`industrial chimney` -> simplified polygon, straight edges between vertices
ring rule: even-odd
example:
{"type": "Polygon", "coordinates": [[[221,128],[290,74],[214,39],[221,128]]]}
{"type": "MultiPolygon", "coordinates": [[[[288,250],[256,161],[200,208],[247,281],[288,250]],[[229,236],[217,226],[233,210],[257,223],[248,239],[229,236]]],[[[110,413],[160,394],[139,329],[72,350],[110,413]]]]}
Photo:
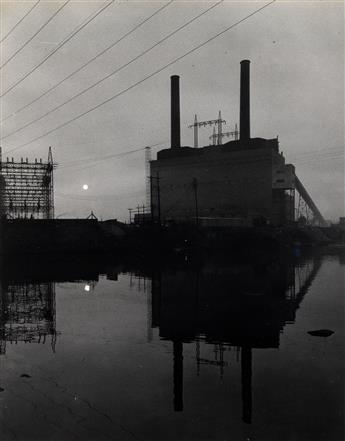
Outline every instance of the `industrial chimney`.
{"type": "Polygon", "coordinates": [[[246,140],[250,139],[250,60],[242,60],[240,64],[241,64],[241,69],[240,92],[240,140],[246,140]]]}
{"type": "Polygon", "coordinates": [[[180,77],[174,74],[171,78],[171,148],[177,148],[181,147],[180,121],[180,100],[179,81],[180,77]]]}

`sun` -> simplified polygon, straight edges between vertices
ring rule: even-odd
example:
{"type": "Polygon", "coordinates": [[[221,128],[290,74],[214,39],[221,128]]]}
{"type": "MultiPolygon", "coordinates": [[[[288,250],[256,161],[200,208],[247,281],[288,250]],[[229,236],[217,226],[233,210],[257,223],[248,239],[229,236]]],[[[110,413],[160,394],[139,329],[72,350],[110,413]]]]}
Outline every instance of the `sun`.
{"type": "Polygon", "coordinates": [[[89,187],[88,184],[84,184],[82,188],[84,189],[82,190],[86,190],[84,191],[88,190],[89,187]]]}

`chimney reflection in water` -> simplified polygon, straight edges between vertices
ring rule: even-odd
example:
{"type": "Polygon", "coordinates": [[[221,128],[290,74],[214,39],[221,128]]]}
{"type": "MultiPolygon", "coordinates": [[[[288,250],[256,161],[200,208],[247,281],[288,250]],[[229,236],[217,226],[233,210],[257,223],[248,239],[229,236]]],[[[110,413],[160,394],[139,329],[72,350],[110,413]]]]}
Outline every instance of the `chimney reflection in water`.
{"type": "Polygon", "coordinates": [[[252,348],[278,348],[280,335],[285,324],[294,322],[296,311],[320,267],[320,261],[316,259],[305,265],[302,280],[299,267],[286,262],[282,264],[250,264],[221,266],[217,263],[210,263],[193,269],[186,266],[154,273],[152,281],[152,302],[151,306],[152,328],[158,327],[160,339],[173,341],[173,409],[178,412],[183,411],[183,343],[196,342],[197,376],[200,371],[200,363],[220,366],[222,372],[227,363],[223,360],[224,350],[234,348],[240,351],[242,402],[242,420],[249,425],[252,421],[252,348]],[[203,342],[207,345],[216,345],[219,358],[213,361],[200,357],[200,346],[203,342]]]}

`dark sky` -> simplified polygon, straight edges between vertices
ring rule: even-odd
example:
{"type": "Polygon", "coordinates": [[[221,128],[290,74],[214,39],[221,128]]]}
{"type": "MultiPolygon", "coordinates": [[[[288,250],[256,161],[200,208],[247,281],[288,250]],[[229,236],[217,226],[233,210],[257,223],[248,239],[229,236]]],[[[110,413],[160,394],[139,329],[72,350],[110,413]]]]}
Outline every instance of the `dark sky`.
{"type": "MultiPolygon", "coordinates": [[[[251,59],[251,114],[252,136],[271,138],[279,135],[280,145],[288,162],[294,163],[298,175],[326,218],[337,219],[344,211],[344,1],[277,1],[201,48],[149,79],[73,122],[47,135],[42,135],[122,91],[214,35],[268,3],[259,1],[224,1],[136,61],[64,106],[13,135],[8,135],[57,106],[125,64],[216,2],[175,0],[150,20],[103,55],[39,100],[18,113],[20,108],[29,103],[89,60],[167,3],[158,1],[123,1],[109,6],[30,75],[10,91],[6,91],[37,65],[94,12],[107,4],[100,1],[69,1],[61,10],[23,49],[19,50],[64,2],[41,1],[12,32],[13,27],[35,3],[30,1],[1,2],[1,61],[7,64],[0,70],[2,95],[1,120],[12,114],[1,125],[3,154],[16,157],[46,157],[49,145],[53,147],[54,157],[59,166],[55,174],[56,215],[85,217],[92,210],[103,219],[111,217],[127,218],[129,208],[145,202],[145,171],[144,150],[121,156],[113,155],[143,148],[147,145],[156,145],[152,150],[153,157],[159,148],[168,146],[170,133],[170,74],[181,75],[181,121],[183,145],[193,145],[193,132],[188,127],[197,113],[199,120],[216,119],[219,109],[227,123],[226,130],[231,130],[238,121],[239,107],[239,64],[242,59],[251,59]],[[88,184],[88,191],[83,190],[83,184],[88,184]]],[[[212,129],[200,129],[200,144],[208,145],[212,129]]]]}

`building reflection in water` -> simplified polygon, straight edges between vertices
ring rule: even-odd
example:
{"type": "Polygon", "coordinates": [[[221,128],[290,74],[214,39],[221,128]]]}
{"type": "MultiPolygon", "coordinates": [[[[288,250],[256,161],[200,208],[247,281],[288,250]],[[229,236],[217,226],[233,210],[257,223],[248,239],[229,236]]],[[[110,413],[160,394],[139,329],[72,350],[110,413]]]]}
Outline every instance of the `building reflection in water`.
{"type": "Polygon", "coordinates": [[[281,333],[286,323],[294,323],[296,311],[320,267],[321,262],[318,258],[296,266],[290,263],[243,265],[226,264],[221,262],[208,262],[196,268],[184,265],[154,273],[152,279],[152,295],[151,326],[159,329],[160,338],[173,342],[173,377],[174,407],[175,411],[183,411],[183,343],[196,342],[196,352],[197,376],[202,364],[210,364],[219,366],[221,376],[227,364],[224,360],[224,351],[234,350],[241,364],[242,401],[243,405],[242,417],[244,422],[251,423],[252,415],[252,348],[278,348],[281,333]],[[203,358],[200,352],[200,341],[214,345],[214,360],[203,358]]]}
{"type": "Polygon", "coordinates": [[[183,411],[183,343],[194,343],[197,376],[204,365],[218,366],[221,377],[227,365],[224,354],[233,350],[241,366],[242,416],[244,422],[250,423],[252,418],[252,371],[255,367],[252,361],[252,350],[260,348],[279,348],[281,333],[286,323],[294,323],[297,310],[321,266],[321,258],[315,258],[297,265],[290,262],[247,264],[230,263],[223,260],[209,260],[196,264],[187,262],[171,263],[165,268],[147,266],[134,272],[129,271],[132,266],[98,262],[69,262],[45,265],[41,262],[31,266],[7,266],[6,271],[0,266],[0,353],[5,354],[7,344],[20,342],[33,343],[45,343],[48,337],[54,351],[57,336],[56,319],[55,284],[75,281],[82,282],[82,292],[92,294],[100,274],[105,274],[108,280],[117,281],[119,273],[130,273],[129,286],[147,294],[147,338],[149,342],[153,339],[152,329],[157,328],[161,339],[172,341],[173,367],[173,402],[175,411],[183,411]],[[203,342],[214,346],[214,359],[205,356],[203,342]],[[18,267],[23,268],[20,278],[16,277],[18,267]]]}

